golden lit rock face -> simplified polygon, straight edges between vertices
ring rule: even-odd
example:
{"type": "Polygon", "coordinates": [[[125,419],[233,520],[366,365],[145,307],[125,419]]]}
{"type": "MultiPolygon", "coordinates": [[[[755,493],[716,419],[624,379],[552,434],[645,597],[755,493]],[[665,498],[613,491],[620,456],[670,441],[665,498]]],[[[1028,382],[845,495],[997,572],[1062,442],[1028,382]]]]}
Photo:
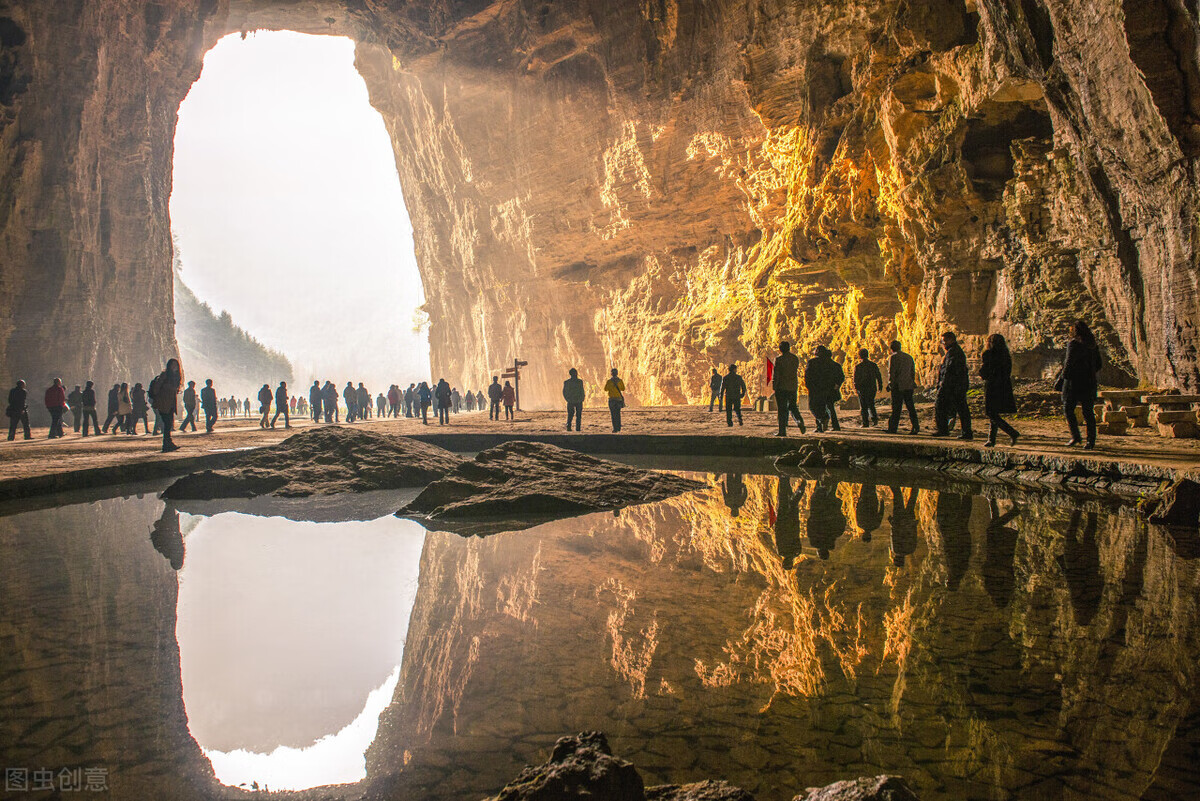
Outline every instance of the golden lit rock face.
{"type": "Polygon", "coordinates": [[[1009,335],[1021,374],[1044,375],[1057,360],[1066,321],[1082,316],[1096,325],[1109,357],[1107,380],[1196,387],[1198,378],[1195,156],[1200,152],[1196,22],[1170,0],[884,0],[769,2],[418,2],[396,6],[334,2],[99,3],[76,15],[60,5],[10,1],[3,7],[0,192],[0,363],[37,380],[57,369],[100,374],[157,364],[170,341],[170,266],[166,211],[175,109],[197,75],[204,48],[228,31],[268,26],[350,35],[359,42],[358,63],[392,136],[429,305],[433,372],[472,386],[516,356],[530,360],[525,399],[556,404],[561,373],[576,365],[593,390],[614,364],[628,374],[631,398],[649,404],[699,398],[711,364],[747,360],[751,387],[761,386],[763,360],[781,336],[847,354],[864,343],[877,357],[896,335],[930,368],[936,331],[955,328],[971,353],[992,330],[1009,335]],[[67,326],[97,343],[44,364],[42,346],[67,326]]]}

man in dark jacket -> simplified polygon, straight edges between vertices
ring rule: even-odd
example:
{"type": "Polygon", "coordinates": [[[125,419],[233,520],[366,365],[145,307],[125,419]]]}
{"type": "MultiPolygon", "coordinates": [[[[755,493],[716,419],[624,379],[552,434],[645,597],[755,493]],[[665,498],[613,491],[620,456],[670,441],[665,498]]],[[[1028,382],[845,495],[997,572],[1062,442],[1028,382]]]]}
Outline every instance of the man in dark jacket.
{"type": "Polygon", "coordinates": [[[265,429],[268,427],[268,419],[272,398],[272,394],[268,384],[263,384],[259,391],[257,398],[260,404],[261,419],[260,420],[260,428],[265,429]]]}
{"type": "Polygon", "coordinates": [[[722,392],[724,396],[727,425],[732,428],[734,415],[736,414],[739,426],[743,425],[741,406],[741,401],[749,393],[744,380],[738,373],[736,364],[730,364],[728,371],[723,380],[722,392]]]}
{"type": "Polygon", "coordinates": [[[570,431],[574,420],[576,432],[581,430],[582,409],[585,398],[585,390],[583,381],[578,376],[578,371],[572,367],[569,371],[569,378],[564,381],[562,393],[567,405],[567,415],[566,430],[570,431]]]}
{"type": "Polygon", "coordinates": [[[31,434],[27,406],[27,394],[26,385],[23,380],[19,380],[9,393],[6,414],[10,420],[8,440],[14,441],[18,425],[23,425],[25,440],[31,440],[31,434]]]}
{"type": "Polygon", "coordinates": [[[891,413],[888,426],[889,433],[897,433],[902,408],[907,408],[911,424],[911,434],[919,434],[919,424],[914,402],[915,382],[915,363],[912,357],[903,351],[900,342],[895,340],[890,343],[891,356],[889,360],[889,381],[886,388],[891,394],[891,413]]]}
{"type": "Polygon", "coordinates": [[[449,415],[452,402],[452,390],[446,379],[440,378],[436,386],[435,392],[439,425],[449,424],[449,415]]]}
{"type": "Polygon", "coordinates": [[[322,403],[323,399],[322,394],[321,387],[318,380],[314,380],[313,384],[309,391],[309,401],[312,419],[313,423],[320,423],[322,416],[322,403]]]}
{"type": "Polygon", "coordinates": [[[64,436],[62,419],[63,415],[67,410],[66,391],[60,378],[54,378],[51,386],[47,389],[44,399],[45,405],[51,416],[51,422],[49,434],[49,438],[60,438],[64,436]]]}
{"type": "MultiPolygon", "coordinates": [[[[200,404],[205,416],[205,421],[206,433],[212,432],[218,417],[218,401],[212,379],[207,379],[205,387],[200,391],[200,404]]],[[[234,404],[236,407],[237,403],[235,398],[234,404]]]]}
{"type": "Polygon", "coordinates": [[[273,430],[276,426],[276,422],[281,413],[285,419],[285,429],[290,429],[289,398],[286,382],[281,381],[278,386],[275,392],[275,397],[276,411],[270,425],[273,430]]]}
{"type": "Polygon", "coordinates": [[[710,396],[709,411],[712,412],[714,403],[717,404],[718,411],[724,411],[723,405],[724,399],[722,389],[722,384],[723,380],[717,368],[713,367],[710,379],[710,396]]]}
{"type": "Polygon", "coordinates": [[[86,438],[89,434],[89,420],[91,424],[92,432],[96,435],[100,435],[100,427],[96,411],[97,401],[96,393],[93,381],[87,381],[84,389],[82,393],[82,412],[83,418],[82,435],[86,438]]]}
{"type": "Polygon", "coordinates": [[[784,341],[779,343],[780,353],[773,365],[772,382],[777,408],[778,429],[777,436],[786,436],[789,413],[796,421],[801,433],[805,433],[806,427],[797,406],[799,359],[790,349],[791,343],[784,341]]]}
{"type": "Polygon", "coordinates": [[[185,412],[185,417],[179,429],[180,432],[184,432],[190,423],[193,432],[196,431],[195,417],[195,413],[197,401],[197,395],[194,381],[189,381],[186,388],[182,394],[182,400],[185,412]]]}
{"type": "Polygon", "coordinates": [[[937,391],[935,403],[935,417],[936,429],[934,436],[941,437],[949,435],[949,422],[957,416],[961,424],[960,439],[967,440],[973,439],[970,414],[967,398],[967,392],[969,388],[969,374],[965,354],[957,342],[956,335],[952,332],[945,332],[942,336],[943,360],[939,370],[937,391]]]}
{"type": "Polygon", "coordinates": [[[492,384],[488,388],[488,396],[490,400],[489,416],[489,420],[500,420],[500,409],[503,389],[499,383],[498,376],[494,376],[492,384]]]}
{"type": "Polygon", "coordinates": [[[824,346],[818,345],[814,358],[809,360],[805,372],[805,383],[809,393],[809,406],[816,420],[817,430],[820,434],[829,426],[834,430],[840,430],[837,412],[837,404],[840,399],[840,388],[845,379],[844,372],[840,364],[833,360],[831,351],[824,346]]]}
{"type": "Polygon", "coordinates": [[[322,388],[322,405],[326,423],[331,423],[336,422],[340,412],[338,406],[338,393],[336,387],[331,381],[327,380],[322,388]]]}
{"type": "Polygon", "coordinates": [[[870,359],[867,349],[859,349],[859,361],[855,366],[853,378],[856,393],[859,399],[862,423],[862,427],[878,425],[878,418],[875,403],[877,391],[883,388],[883,382],[878,365],[870,359]]]}
{"type": "Polygon", "coordinates": [[[67,405],[71,413],[73,420],[73,426],[75,433],[79,433],[81,429],[82,417],[82,391],[80,385],[76,385],[72,391],[67,395],[67,405]]]}
{"type": "Polygon", "coordinates": [[[347,406],[346,423],[353,423],[357,418],[357,406],[358,394],[351,381],[348,381],[342,392],[342,397],[347,406]]]}
{"type": "Polygon", "coordinates": [[[357,389],[356,405],[356,413],[360,419],[366,419],[370,418],[372,405],[371,400],[371,394],[365,386],[363,382],[359,382],[357,389]]]}
{"type": "Polygon", "coordinates": [[[108,433],[109,427],[117,417],[119,401],[120,384],[114,384],[107,394],[106,406],[107,404],[106,420],[101,433],[108,433]]]}

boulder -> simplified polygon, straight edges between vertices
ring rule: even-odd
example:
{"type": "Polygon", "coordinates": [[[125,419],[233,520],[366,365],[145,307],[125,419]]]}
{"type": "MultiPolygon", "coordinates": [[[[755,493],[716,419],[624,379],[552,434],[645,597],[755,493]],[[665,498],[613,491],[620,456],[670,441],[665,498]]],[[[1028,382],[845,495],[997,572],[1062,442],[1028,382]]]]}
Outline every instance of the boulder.
{"type": "Polygon", "coordinates": [[[162,496],[169,500],[204,500],[220,498],[247,498],[259,496],[298,497],[421,486],[441,477],[464,461],[451,451],[406,438],[338,426],[329,426],[305,430],[275,445],[247,452],[226,469],[202,471],[183,477],[170,486],[162,496]]]}
{"type": "Polygon", "coordinates": [[[754,795],[724,781],[705,781],[679,785],[660,785],[646,788],[645,795],[646,801],[754,801],[754,795]]]}
{"type": "Polygon", "coordinates": [[[430,529],[451,531],[465,535],[480,535],[523,529],[549,520],[657,501],[683,493],[707,487],[705,483],[666,473],[633,468],[552,445],[525,441],[512,441],[484,451],[427,486],[413,501],[395,514],[417,519],[430,529]]]}
{"type": "Polygon", "coordinates": [[[1154,512],[1150,517],[1150,522],[1165,526],[1195,528],[1200,527],[1200,483],[1185,477],[1173,483],[1164,493],[1154,512]]]}
{"type": "Polygon", "coordinates": [[[822,788],[808,788],[805,794],[796,796],[794,801],[917,801],[917,796],[900,777],[882,775],[836,782],[822,788]]]}
{"type": "Polygon", "coordinates": [[[558,740],[548,761],[544,765],[526,767],[518,776],[488,801],[570,801],[574,799],[587,799],[591,801],[641,801],[646,797],[643,782],[635,767],[627,761],[613,756],[603,732],[585,732],[558,740]]]}

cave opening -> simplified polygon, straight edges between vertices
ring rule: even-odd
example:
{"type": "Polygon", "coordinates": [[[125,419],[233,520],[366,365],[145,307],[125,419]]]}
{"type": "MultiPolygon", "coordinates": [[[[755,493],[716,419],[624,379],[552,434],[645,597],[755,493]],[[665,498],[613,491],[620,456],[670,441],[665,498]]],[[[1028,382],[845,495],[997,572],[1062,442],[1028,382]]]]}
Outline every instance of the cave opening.
{"type": "Polygon", "coordinates": [[[429,370],[429,348],[423,310],[424,294],[389,134],[355,65],[355,44],[351,39],[279,30],[226,35],[206,54],[201,74],[180,106],[176,128],[170,213],[174,244],[176,334],[186,371],[200,383],[213,377],[218,394],[252,398],[262,384],[287,380],[293,395],[302,395],[313,380],[364,383],[374,395],[394,383],[426,380],[429,370]]]}

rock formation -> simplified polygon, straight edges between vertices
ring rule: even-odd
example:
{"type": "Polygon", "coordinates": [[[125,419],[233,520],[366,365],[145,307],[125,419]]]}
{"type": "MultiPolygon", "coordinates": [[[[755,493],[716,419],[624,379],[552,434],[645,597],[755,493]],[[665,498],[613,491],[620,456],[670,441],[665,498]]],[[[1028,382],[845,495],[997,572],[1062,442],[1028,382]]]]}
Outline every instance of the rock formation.
{"type": "Polygon", "coordinates": [[[776,338],[829,342],[837,352],[898,335],[928,368],[933,331],[954,327],[972,350],[990,330],[1009,335],[1020,374],[1043,375],[1058,356],[1064,322],[1079,315],[1094,323],[1109,357],[1108,382],[1198,387],[1197,158],[1200,153],[1197,20],[1184,0],[759,0],[614,0],[605,3],[418,0],[402,4],[337,0],[231,0],[65,3],[0,0],[0,372],[40,383],[55,373],[107,382],[119,375],[148,374],[173,347],[167,206],[175,114],[212,43],[228,32],[264,27],[353,36],[359,45],[357,62],[392,137],[430,312],[433,369],[458,384],[473,384],[514,355],[528,359],[526,401],[549,403],[568,364],[594,385],[612,363],[628,371],[633,401],[675,402],[698,398],[711,361],[749,360],[752,383],[776,338]]]}
{"type": "Polygon", "coordinates": [[[310,429],[290,437],[279,444],[250,451],[226,468],[198,472],[180,478],[165,491],[162,497],[169,500],[201,500],[219,498],[249,498],[266,494],[291,498],[422,486],[441,477],[461,463],[462,459],[449,451],[411,439],[335,426],[310,429]]]}
{"type": "Polygon", "coordinates": [[[542,443],[514,441],[480,452],[473,460],[463,462],[431,484],[397,514],[417,518],[429,529],[481,535],[528,528],[541,522],[598,511],[607,511],[660,500],[707,486],[702,482],[667,473],[638,469],[542,443]]]}

